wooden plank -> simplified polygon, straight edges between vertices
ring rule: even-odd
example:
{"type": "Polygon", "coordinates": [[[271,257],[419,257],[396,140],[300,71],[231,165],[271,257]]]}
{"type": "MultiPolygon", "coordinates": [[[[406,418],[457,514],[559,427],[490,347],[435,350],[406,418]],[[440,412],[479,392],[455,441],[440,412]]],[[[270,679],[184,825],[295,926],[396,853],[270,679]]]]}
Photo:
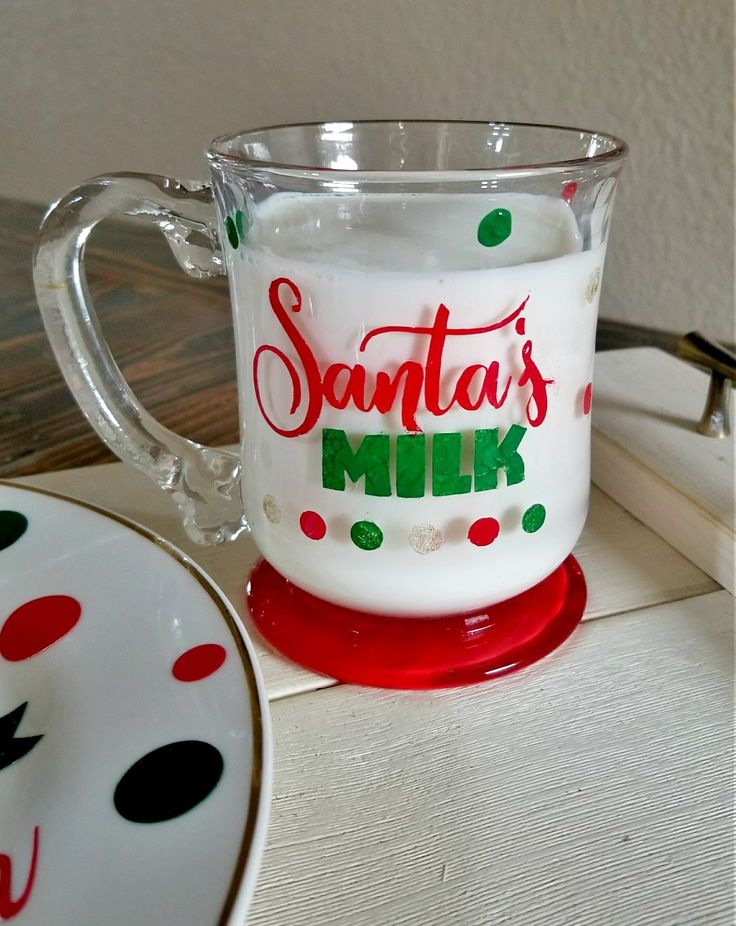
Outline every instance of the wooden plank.
{"type": "Polygon", "coordinates": [[[273,806],[268,847],[248,924],[255,926],[349,923],[353,926],[457,926],[509,924],[528,926],[730,926],[734,922],[732,889],[731,700],[732,598],[723,592],[586,624],[553,656],[522,673],[468,689],[430,693],[397,693],[347,687],[286,699],[272,706],[276,753],[273,806]]]}
{"type": "Polygon", "coordinates": [[[624,613],[631,610],[711,592],[719,588],[716,583],[597,488],[592,487],[590,508],[586,525],[574,551],[583,569],[588,584],[588,599],[584,620],[624,613]]]}
{"type": "MultiPolygon", "coordinates": [[[[244,589],[248,575],[258,555],[253,542],[247,537],[230,544],[213,547],[199,547],[185,537],[174,503],[149,480],[122,463],[59,472],[17,480],[82,499],[117,512],[156,531],[190,554],[212,577],[230,599],[249,627],[259,656],[270,696],[277,698],[333,684],[332,680],[300,668],[273,653],[252,626],[244,605],[244,589]]],[[[599,491],[594,489],[588,523],[576,551],[588,581],[589,599],[586,618],[595,618],[652,604],[704,593],[717,587],[715,583],[599,491]]]]}
{"type": "Polygon", "coordinates": [[[610,352],[596,359],[592,454],[592,481],[730,591],[734,592],[736,583],[736,540],[734,502],[734,438],[718,440],[698,434],[694,428],[703,411],[708,382],[708,375],[659,351],[645,348],[610,352]]]}
{"type": "MultiPolygon", "coordinates": [[[[87,277],[103,329],[117,360],[138,397],[165,425],[203,443],[225,443],[237,440],[238,424],[234,347],[229,296],[225,279],[196,281],[179,270],[162,235],[149,227],[112,221],[93,231],[87,251],[87,277]]],[[[5,478],[116,459],[85,420],[65,384],[47,340],[34,292],[30,270],[33,246],[43,211],[39,206],[0,200],[0,474],[5,478]]]]}

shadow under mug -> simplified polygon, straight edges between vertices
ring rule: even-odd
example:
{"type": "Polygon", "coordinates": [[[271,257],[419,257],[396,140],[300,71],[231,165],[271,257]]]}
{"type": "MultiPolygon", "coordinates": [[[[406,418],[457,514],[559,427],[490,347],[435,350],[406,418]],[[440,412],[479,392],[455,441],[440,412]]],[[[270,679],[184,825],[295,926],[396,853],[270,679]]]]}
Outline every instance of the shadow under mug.
{"type": "Polygon", "coordinates": [[[463,683],[524,665],[555,647],[580,620],[585,600],[584,579],[570,554],[585,522],[589,491],[590,413],[597,308],[613,201],[627,146],[612,136],[576,129],[521,124],[393,121],[325,123],[257,129],[215,139],[208,151],[212,183],[188,183],[139,173],[93,178],[52,206],[42,225],[33,262],[36,293],[60,368],[89,421],[112,451],[154,480],[178,502],[187,534],[200,543],[226,542],[249,529],[265,560],[251,575],[248,600],[257,626],[274,645],[303,665],[348,680],[408,687],[463,683]],[[201,446],[164,428],[140,406],[112,358],[87,294],[82,262],[86,238],[100,219],[121,214],[143,218],[161,228],[183,270],[197,277],[228,274],[233,308],[241,425],[241,454],[201,446]]]}

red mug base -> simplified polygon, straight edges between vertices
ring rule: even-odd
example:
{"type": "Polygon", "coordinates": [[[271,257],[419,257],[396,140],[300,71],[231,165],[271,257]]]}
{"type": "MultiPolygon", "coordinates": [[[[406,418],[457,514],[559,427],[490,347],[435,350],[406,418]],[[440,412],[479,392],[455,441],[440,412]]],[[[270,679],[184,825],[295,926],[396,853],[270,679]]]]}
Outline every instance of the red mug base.
{"type": "Polygon", "coordinates": [[[587,596],[585,578],[577,561],[570,555],[553,573],[537,585],[512,599],[469,613],[427,617],[398,617],[365,613],[326,602],[293,585],[263,559],[253,569],[247,589],[247,602],[256,627],[271,646],[297,664],[343,682],[393,689],[426,689],[461,686],[488,680],[528,666],[555,650],[573,631],[582,618],[587,596]]]}

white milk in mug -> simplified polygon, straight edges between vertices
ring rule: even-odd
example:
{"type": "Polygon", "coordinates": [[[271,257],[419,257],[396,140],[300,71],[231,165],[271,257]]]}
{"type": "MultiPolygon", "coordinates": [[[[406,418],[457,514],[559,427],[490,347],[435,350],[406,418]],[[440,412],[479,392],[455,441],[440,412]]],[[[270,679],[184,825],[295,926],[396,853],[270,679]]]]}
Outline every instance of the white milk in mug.
{"type": "Polygon", "coordinates": [[[355,609],[398,615],[455,613],[482,607],[513,597],[548,576],[570,553],[583,527],[588,505],[590,396],[599,284],[605,247],[585,251],[572,210],[562,198],[528,194],[277,194],[239,217],[247,246],[226,249],[234,296],[243,439],[243,499],[256,542],[266,559],[289,580],[312,594],[355,609]]]}

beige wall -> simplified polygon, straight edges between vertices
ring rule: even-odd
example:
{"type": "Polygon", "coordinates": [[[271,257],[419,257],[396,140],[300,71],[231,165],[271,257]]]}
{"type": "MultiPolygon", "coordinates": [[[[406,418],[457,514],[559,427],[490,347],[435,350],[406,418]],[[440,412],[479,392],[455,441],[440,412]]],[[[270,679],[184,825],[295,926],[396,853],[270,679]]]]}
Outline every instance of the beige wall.
{"type": "Polygon", "coordinates": [[[620,133],[633,149],[618,202],[601,309],[608,317],[680,331],[696,327],[721,338],[733,339],[733,0],[269,0],[2,0],[0,7],[0,194],[46,202],[91,175],[121,169],[166,172],[188,178],[203,175],[202,148],[212,136],[229,130],[274,122],[390,116],[494,119],[567,123],[620,133]]]}

